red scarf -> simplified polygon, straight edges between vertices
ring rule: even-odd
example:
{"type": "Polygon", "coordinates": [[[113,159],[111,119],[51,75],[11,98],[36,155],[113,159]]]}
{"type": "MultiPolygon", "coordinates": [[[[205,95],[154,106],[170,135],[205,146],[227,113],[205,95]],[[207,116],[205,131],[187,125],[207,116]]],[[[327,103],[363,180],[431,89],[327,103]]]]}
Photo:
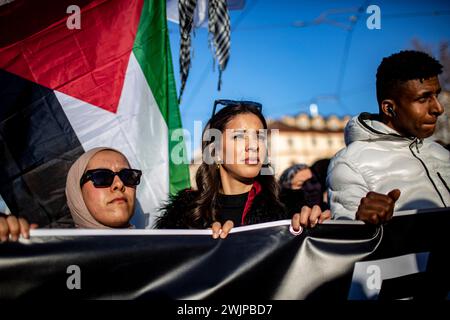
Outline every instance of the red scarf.
{"type": "Polygon", "coordinates": [[[249,212],[253,202],[256,196],[261,192],[262,188],[259,182],[255,181],[254,182],[250,191],[249,192],[247,200],[245,206],[242,216],[241,221],[241,225],[244,225],[245,218],[248,212],[249,212]]]}

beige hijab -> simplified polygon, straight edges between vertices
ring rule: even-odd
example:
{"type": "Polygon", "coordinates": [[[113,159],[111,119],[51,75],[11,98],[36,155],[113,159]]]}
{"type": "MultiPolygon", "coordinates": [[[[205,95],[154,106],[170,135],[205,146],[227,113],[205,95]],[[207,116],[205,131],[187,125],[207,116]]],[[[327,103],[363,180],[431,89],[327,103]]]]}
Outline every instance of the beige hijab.
{"type": "Polygon", "coordinates": [[[97,153],[104,150],[111,150],[123,154],[113,148],[99,147],[90,150],[85,153],[76,160],[71,167],[68,173],[65,192],[66,192],[67,203],[74,221],[77,228],[102,229],[112,229],[112,228],[104,225],[97,221],[91,214],[85,204],[80,187],[80,180],[85,171],[90,159],[97,153]]]}

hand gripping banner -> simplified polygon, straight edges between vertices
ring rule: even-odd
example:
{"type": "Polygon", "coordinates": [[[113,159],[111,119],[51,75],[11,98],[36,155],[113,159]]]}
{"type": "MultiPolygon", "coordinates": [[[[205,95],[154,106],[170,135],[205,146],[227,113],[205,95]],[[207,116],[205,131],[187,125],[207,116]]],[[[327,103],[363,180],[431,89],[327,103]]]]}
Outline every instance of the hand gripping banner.
{"type": "Polygon", "coordinates": [[[449,244],[450,209],[445,209],[395,216],[390,222],[379,228],[353,221],[344,222],[332,221],[304,231],[296,237],[289,232],[289,220],[237,228],[225,239],[213,240],[209,230],[123,230],[109,231],[87,230],[32,230],[31,239],[18,242],[0,244],[0,298],[30,298],[41,297],[99,299],[319,299],[345,300],[350,299],[446,299],[450,292],[448,248],[449,244]]]}

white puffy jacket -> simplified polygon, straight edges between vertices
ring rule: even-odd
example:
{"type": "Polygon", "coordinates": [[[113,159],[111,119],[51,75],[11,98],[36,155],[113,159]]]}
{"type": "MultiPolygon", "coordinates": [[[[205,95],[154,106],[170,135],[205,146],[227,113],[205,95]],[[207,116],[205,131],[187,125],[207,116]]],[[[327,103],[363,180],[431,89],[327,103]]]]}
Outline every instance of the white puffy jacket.
{"type": "Polygon", "coordinates": [[[376,119],[376,115],[364,113],[351,119],[345,129],[345,139],[346,147],[337,153],[331,161],[328,170],[327,184],[329,192],[332,215],[334,219],[355,219],[355,214],[362,198],[370,191],[386,194],[393,189],[400,189],[401,195],[395,205],[395,210],[421,209],[450,206],[450,152],[438,144],[427,139],[408,138],[400,136],[397,132],[376,119]]]}

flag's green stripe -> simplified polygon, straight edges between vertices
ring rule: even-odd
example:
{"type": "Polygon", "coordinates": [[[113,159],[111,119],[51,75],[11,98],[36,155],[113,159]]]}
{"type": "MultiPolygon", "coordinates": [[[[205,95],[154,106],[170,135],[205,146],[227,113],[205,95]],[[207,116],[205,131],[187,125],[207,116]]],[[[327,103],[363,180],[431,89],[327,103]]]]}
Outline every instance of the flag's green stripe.
{"type": "Polygon", "coordinates": [[[189,170],[187,164],[179,165],[175,165],[171,158],[171,151],[178,142],[170,140],[173,130],[182,127],[180,114],[178,104],[168,32],[166,17],[166,0],[145,0],[142,11],[138,30],[133,49],[134,54],[141,67],[161,112],[161,113],[167,124],[169,137],[169,167],[170,193],[173,194],[182,189],[189,187],[189,170]]]}

